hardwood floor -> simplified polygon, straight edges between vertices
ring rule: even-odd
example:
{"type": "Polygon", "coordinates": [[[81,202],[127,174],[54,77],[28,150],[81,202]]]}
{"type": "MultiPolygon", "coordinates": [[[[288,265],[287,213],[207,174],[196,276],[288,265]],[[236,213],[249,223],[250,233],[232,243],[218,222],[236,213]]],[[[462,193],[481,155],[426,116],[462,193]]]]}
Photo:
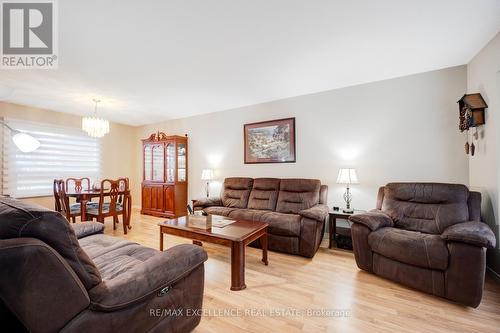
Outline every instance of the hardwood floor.
{"type": "MultiPolygon", "coordinates": [[[[500,284],[487,276],[482,304],[476,309],[464,307],[433,296],[416,291],[359,270],[355,263],[353,254],[349,251],[327,249],[326,236],[322,247],[312,260],[269,251],[269,267],[261,263],[261,250],[247,247],[246,266],[246,279],[247,289],[235,292],[230,290],[230,248],[204,243],[209,258],[205,265],[206,274],[205,285],[204,310],[211,315],[204,317],[194,332],[414,332],[500,332],[500,284]],[[308,309],[324,309],[345,311],[347,316],[322,316],[321,312],[313,316],[294,312],[308,309]],[[222,316],[224,310],[235,316],[222,316]]],[[[113,232],[111,219],[106,219],[106,233],[125,238],[159,250],[159,228],[156,224],[163,219],[142,215],[134,211],[131,221],[133,227],[126,236],[120,226],[113,232]]],[[[172,236],[165,236],[165,248],[184,243],[190,243],[189,240],[172,236]]]]}

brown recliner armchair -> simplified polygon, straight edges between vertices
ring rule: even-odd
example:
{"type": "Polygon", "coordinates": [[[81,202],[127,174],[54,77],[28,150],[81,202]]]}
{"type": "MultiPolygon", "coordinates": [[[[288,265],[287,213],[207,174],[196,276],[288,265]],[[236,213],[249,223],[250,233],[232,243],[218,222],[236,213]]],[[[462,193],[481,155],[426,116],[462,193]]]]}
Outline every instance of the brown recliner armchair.
{"type": "Polygon", "coordinates": [[[379,189],[376,210],[351,216],[353,245],[356,262],[359,268],[425,292],[449,299],[475,308],[480,304],[484,283],[486,259],[486,248],[493,248],[496,243],[495,236],[489,227],[480,221],[481,194],[477,192],[471,192],[465,185],[432,183],[390,183],[379,189]]]}
{"type": "Polygon", "coordinates": [[[204,265],[207,255],[201,247],[188,244],[179,245],[162,252],[123,239],[102,234],[103,224],[95,222],[84,222],[70,225],[61,214],[41,207],[22,203],[16,200],[0,197],[0,327],[7,332],[31,331],[38,332],[189,332],[199,323],[200,319],[204,285],[204,265]]]}

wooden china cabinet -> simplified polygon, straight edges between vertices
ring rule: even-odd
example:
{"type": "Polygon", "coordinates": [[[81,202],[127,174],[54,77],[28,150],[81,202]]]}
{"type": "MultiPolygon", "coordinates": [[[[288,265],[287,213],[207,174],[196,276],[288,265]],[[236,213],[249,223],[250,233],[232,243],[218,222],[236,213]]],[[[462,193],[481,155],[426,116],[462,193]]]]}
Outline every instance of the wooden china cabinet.
{"type": "Polygon", "coordinates": [[[150,137],[142,140],[143,146],[143,179],[141,188],[142,192],[142,202],[141,213],[162,217],[166,217],[170,218],[187,215],[188,166],[187,162],[188,150],[187,136],[168,136],[162,132],[158,132],[150,135],[150,137]]]}

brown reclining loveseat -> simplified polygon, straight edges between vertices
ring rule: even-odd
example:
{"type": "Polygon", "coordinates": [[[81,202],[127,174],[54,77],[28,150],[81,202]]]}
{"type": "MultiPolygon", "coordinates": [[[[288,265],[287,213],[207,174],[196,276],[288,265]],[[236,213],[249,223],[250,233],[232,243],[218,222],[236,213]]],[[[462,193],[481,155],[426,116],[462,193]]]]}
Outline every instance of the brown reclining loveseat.
{"type": "Polygon", "coordinates": [[[252,221],[260,221],[268,223],[268,246],[271,250],[300,255],[306,257],[313,257],[319,247],[322,240],[326,218],[328,214],[327,199],[328,187],[316,179],[301,179],[253,178],[234,177],[225,179],[220,198],[208,198],[195,201],[193,207],[197,210],[202,209],[209,214],[226,216],[231,218],[252,221]]]}

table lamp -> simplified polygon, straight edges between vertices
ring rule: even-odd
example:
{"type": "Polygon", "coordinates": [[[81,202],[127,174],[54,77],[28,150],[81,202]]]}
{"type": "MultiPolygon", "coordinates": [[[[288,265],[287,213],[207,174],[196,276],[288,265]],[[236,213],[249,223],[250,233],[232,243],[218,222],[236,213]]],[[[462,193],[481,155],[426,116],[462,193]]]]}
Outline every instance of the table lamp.
{"type": "Polygon", "coordinates": [[[345,213],[352,213],[355,211],[351,207],[352,196],[349,190],[350,190],[349,185],[358,183],[357,175],[356,174],[356,170],[351,168],[341,168],[339,170],[337,179],[336,183],[341,184],[346,184],[346,191],[343,196],[346,203],[346,208],[342,211],[345,213]]]}
{"type": "Polygon", "coordinates": [[[203,169],[202,172],[201,180],[205,180],[206,182],[206,191],[207,199],[209,196],[209,189],[210,181],[214,179],[214,174],[212,169],[203,169]]]}

